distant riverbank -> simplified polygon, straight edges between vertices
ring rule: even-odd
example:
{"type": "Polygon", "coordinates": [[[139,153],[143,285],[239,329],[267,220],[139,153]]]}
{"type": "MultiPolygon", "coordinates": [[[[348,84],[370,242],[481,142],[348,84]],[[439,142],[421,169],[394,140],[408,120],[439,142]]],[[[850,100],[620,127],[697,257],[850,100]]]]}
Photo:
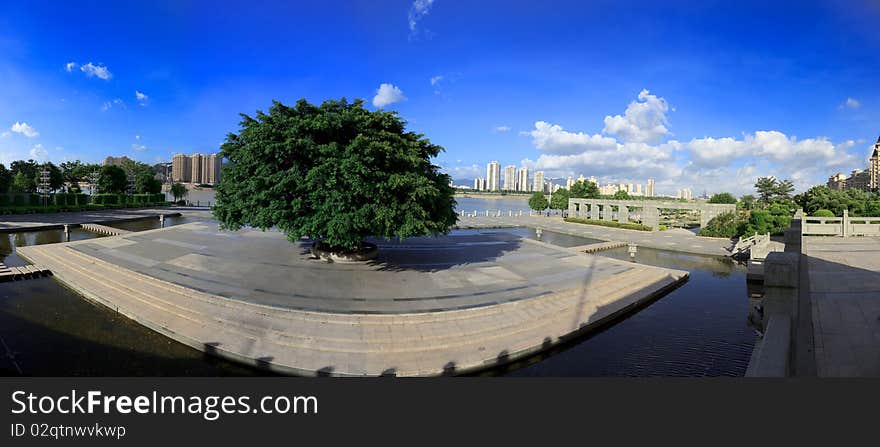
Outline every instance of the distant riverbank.
{"type": "Polygon", "coordinates": [[[456,198],[464,198],[487,199],[512,199],[527,200],[530,196],[525,194],[521,195],[512,195],[490,194],[468,193],[462,193],[456,192],[455,195],[456,198]]]}

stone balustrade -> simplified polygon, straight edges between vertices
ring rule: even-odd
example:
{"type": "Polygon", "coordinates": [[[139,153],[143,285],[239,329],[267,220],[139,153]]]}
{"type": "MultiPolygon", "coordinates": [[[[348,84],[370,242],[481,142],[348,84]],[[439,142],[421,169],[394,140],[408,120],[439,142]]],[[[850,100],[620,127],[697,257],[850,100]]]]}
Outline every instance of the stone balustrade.
{"type": "Polygon", "coordinates": [[[847,209],[845,210],[842,217],[803,217],[803,222],[802,235],[851,237],[852,236],[880,236],[880,217],[850,217],[847,209]]]}
{"type": "Polygon", "coordinates": [[[700,215],[700,227],[704,226],[713,218],[722,213],[735,211],[736,207],[732,204],[714,204],[695,202],[686,202],[651,200],[629,200],[589,199],[571,198],[569,202],[569,216],[585,219],[610,221],[615,220],[621,223],[625,223],[634,220],[640,220],[642,224],[654,230],[659,230],[660,209],[669,209],[699,211],[700,215]]]}

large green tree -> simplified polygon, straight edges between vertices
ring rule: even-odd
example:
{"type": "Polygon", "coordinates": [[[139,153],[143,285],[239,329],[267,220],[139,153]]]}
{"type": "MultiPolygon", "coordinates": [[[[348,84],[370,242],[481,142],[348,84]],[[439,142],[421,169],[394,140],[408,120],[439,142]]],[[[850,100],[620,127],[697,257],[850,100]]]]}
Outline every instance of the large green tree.
{"type": "Polygon", "coordinates": [[[537,211],[541,211],[547,208],[549,205],[548,201],[542,192],[536,191],[531,196],[528,201],[530,208],[537,211]]]}
{"type": "Polygon", "coordinates": [[[590,181],[578,181],[573,184],[571,188],[570,193],[571,198],[600,198],[600,192],[597,185],[590,181]]]}
{"type": "Polygon", "coordinates": [[[570,196],[569,190],[565,189],[560,189],[553,193],[551,197],[550,208],[560,210],[564,210],[568,208],[568,204],[570,196]]]}
{"type": "Polygon", "coordinates": [[[98,179],[98,188],[101,193],[123,193],[127,187],[128,181],[126,173],[121,167],[113,165],[102,166],[98,179]]]}
{"type": "Polygon", "coordinates": [[[775,195],[777,191],[778,183],[774,177],[759,177],[754,185],[759,197],[759,200],[765,204],[768,204],[775,195]]]}
{"type": "Polygon", "coordinates": [[[293,242],[304,236],[319,238],[333,250],[356,250],[366,237],[404,238],[416,236],[445,234],[456,221],[455,202],[449,176],[443,173],[432,161],[443,149],[420,134],[405,130],[406,124],[394,111],[369,111],[362,100],[349,101],[329,100],[318,106],[301,99],[293,108],[275,101],[267,113],[258,111],[255,117],[243,115],[238,134],[230,132],[221,148],[221,155],[229,161],[215,190],[217,202],[213,212],[223,228],[233,230],[248,226],[265,229],[276,227],[293,242]]]}
{"type": "Polygon", "coordinates": [[[161,192],[162,182],[155,178],[154,174],[147,172],[141,172],[135,180],[134,188],[136,193],[143,194],[155,194],[161,192]]]}

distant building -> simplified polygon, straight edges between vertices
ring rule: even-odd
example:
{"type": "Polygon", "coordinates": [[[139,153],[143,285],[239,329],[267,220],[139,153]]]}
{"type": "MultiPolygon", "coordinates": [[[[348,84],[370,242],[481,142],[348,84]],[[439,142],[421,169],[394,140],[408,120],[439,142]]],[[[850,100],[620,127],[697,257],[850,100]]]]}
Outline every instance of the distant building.
{"type": "Polygon", "coordinates": [[[572,176],[568,176],[566,182],[566,189],[568,189],[570,190],[574,184],[574,179],[572,176]]]}
{"type": "Polygon", "coordinates": [[[107,156],[102,163],[103,166],[115,165],[116,166],[122,166],[126,162],[132,162],[132,160],[126,156],[117,157],[107,156]]]}
{"type": "Polygon", "coordinates": [[[525,167],[520,167],[517,177],[517,185],[516,190],[522,192],[527,192],[530,190],[529,177],[529,168],[525,167]]]}
{"type": "Polygon", "coordinates": [[[222,157],[218,154],[214,154],[206,155],[198,153],[189,156],[177,153],[172,158],[172,181],[177,182],[214,185],[220,181],[222,166],[222,157]]]}
{"type": "Polygon", "coordinates": [[[539,192],[537,191],[543,192],[545,191],[544,184],[544,171],[537,171],[534,176],[533,191],[539,192]]]}
{"type": "Polygon", "coordinates": [[[499,191],[501,186],[500,181],[500,164],[496,161],[491,161],[487,166],[487,175],[486,173],[487,189],[490,191],[499,191]]]}
{"type": "Polygon", "coordinates": [[[655,195],[654,184],[654,180],[652,179],[648,179],[647,182],[645,194],[646,197],[654,197],[655,195]]]}
{"type": "Polygon", "coordinates": [[[828,189],[841,190],[846,190],[846,182],[847,176],[841,173],[837,173],[828,178],[827,185],[828,189]]]}
{"type": "Polygon", "coordinates": [[[504,170],[503,189],[507,191],[512,191],[516,190],[516,183],[517,169],[515,165],[509,165],[505,166],[504,170]]]}
{"type": "Polygon", "coordinates": [[[841,173],[838,173],[831,176],[826,183],[828,188],[837,190],[856,189],[867,191],[874,191],[880,188],[880,137],[874,145],[868,160],[869,163],[867,169],[854,169],[848,178],[841,173]]]}

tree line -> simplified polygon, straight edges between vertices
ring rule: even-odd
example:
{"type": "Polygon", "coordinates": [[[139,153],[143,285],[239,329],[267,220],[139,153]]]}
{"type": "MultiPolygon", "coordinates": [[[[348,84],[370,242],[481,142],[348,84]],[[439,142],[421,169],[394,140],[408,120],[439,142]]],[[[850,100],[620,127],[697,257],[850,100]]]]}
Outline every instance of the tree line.
{"type": "Polygon", "coordinates": [[[57,192],[80,193],[79,182],[87,182],[92,184],[93,192],[116,194],[128,193],[147,194],[155,194],[161,192],[162,182],[154,176],[161,165],[152,166],[135,160],[125,160],[119,165],[105,165],[84,163],[79,160],[62,162],[59,166],[49,162],[40,163],[33,160],[15,160],[8,167],[0,163],[0,193],[36,193],[42,184],[42,172],[48,171],[47,192],[57,192]],[[133,181],[129,189],[129,179],[133,181]]]}

